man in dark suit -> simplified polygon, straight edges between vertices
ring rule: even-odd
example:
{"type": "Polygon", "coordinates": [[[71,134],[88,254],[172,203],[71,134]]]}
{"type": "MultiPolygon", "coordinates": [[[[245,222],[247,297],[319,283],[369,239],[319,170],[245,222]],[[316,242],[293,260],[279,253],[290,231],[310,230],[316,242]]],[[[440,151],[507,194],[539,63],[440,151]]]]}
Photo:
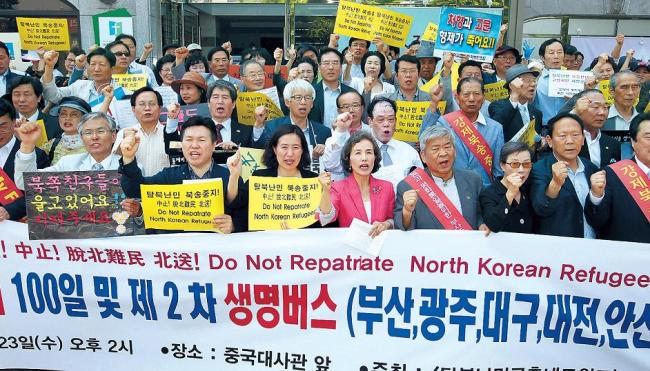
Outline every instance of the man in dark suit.
{"type": "Polygon", "coordinates": [[[24,118],[30,122],[35,122],[39,120],[43,120],[45,127],[48,140],[60,136],[63,132],[58,122],[58,118],[44,113],[39,109],[39,105],[42,100],[43,90],[43,86],[38,79],[28,76],[21,76],[13,82],[13,84],[8,88],[7,95],[12,102],[19,114],[20,118],[24,118]]]}
{"type": "Polygon", "coordinates": [[[531,196],[533,208],[538,219],[536,227],[536,233],[549,235],[573,237],[595,238],[596,234],[592,226],[587,223],[584,213],[584,205],[590,189],[590,176],[598,170],[590,161],[579,157],[579,153],[584,141],[584,126],[581,119],[573,113],[560,113],[548,121],[549,135],[545,138],[552,150],[552,155],[545,156],[534,165],[531,175],[531,196]]]}
{"type": "Polygon", "coordinates": [[[535,129],[538,134],[542,135],[542,113],[530,103],[534,98],[536,90],[536,78],[540,74],[536,71],[529,70],[525,65],[518,64],[511,67],[506,71],[506,86],[510,93],[509,98],[496,101],[491,103],[488,109],[491,118],[503,125],[504,141],[507,142],[513,139],[519,131],[533,119],[535,119],[535,129]]]}
{"type": "Polygon", "coordinates": [[[4,42],[0,41],[0,96],[5,95],[9,90],[9,89],[21,75],[15,73],[10,70],[10,54],[9,50],[7,46],[4,42]]]}
{"type": "MultiPolygon", "coordinates": [[[[313,107],[309,114],[309,120],[324,124],[327,128],[331,128],[332,124],[335,120],[338,114],[336,103],[336,98],[342,93],[355,90],[354,89],[340,82],[341,68],[344,60],[343,56],[338,50],[331,48],[325,48],[321,50],[319,57],[319,68],[322,78],[322,80],[314,85],[315,93],[315,99],[313,103],[313,107]]],[[[285,95],[285,104],[288,97],[285,95]]]]}
{"type": "Polygon", "coordinates": [[[632,191],[637,193],[644,203],[649,201],[650,195],[647,191],[650,186],[650,113],[644,113],[631,120],[630,131],[635,157],[631,160],[608,166],[603,171],[592,175],[590,196],[586,199],[585,212],[587,220],[598,230],[599,238],[612,240],[650,243],[650,210],[642,210],[643,206],[636,201],[619,176],[614,171],[612,166],[622,165],[628,168],[621,171],[631,178],[624,180],[631,183],[632,191]],[[636,180],[632,179],[632,175],[636,175],[636,180]]]}
{"type": "MultiPolygon", "coordinates": [[[[14,129],[16,117],[16,112],[13,106],[4,99],[0,99],[0,165],[3,171],[12,182],[14,181],[15,157],[20,147],[20,142],[14,135],[14,129]]],[[[25,198],[21,197],[13,202],[4,206],[0,205],[0,221],[7,220],[19,220],[26,215],[26,209],[25,198]]],[[[41,149],[36,149],[37,165],[39,169],[49,166],[49,160],[46,154],[41,149]]]]}

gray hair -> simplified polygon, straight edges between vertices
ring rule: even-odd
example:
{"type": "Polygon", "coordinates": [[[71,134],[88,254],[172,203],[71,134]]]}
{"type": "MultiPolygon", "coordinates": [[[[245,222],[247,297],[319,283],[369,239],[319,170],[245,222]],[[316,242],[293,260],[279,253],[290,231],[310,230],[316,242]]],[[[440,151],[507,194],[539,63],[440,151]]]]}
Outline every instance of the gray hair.
{"type": "Polygon", "coordinates": [[[257,64],[263,70],[264,70],[264,66],[256,60],[254,59],[248,59],[241,64],[240,69],[240,76],[244,76],[247,67],[252,64],[257,64]]]}
{"type": "Polygon", "coordinates": [[[420,146],[420,151],[424,151],[428,142],[433,139],[444,137],[449,137],[451,140],[453,146],[454,144],[453,135],[451,130],[444,126],[437,124],[433,124],[435,125],[430,126],[421,134],[419,138],[420,146]]]}
{"type": "Polygon", "coordinates": [[[90,112],[82,117],[78,125],[78,132],[80,136],[82,132],[84,124],[89,121],[99,119],[103,119],[107,124],[110,130],[113,132],[117,131],[117,125],[115,120],[110,116],[105,113],[101,112],[90,112]]]}
{"type": "Polygon", "coordinates": [[[237,99],[237,91],[233,84],[227,81],[223,80],[217,80],[211,84],[208,88],[206,96],[209,101],[212,94],[215,89],[227,92],[230,96],[231,100],[236,101],[237,99]]]}
{"type": "Polygon", "coordinates": [[[617,85],[617,81],[620,77],[624,75],[628,75],[633,76],[640,82],[638,77],[637,77],[635,73],[630,70],[625,70],[616,73],[610,77],[610,89],[613,91],[617,85]]]}
{"type": "Polygon", "coordinates": [[[316,94],[314,87],[308,82],[302,79],[294,79],[286,85],[283,91],[283,97],[286,99],[290,99],[294,94],[294,90],[300,89],[308,92],[314,99],[316,94]]]}

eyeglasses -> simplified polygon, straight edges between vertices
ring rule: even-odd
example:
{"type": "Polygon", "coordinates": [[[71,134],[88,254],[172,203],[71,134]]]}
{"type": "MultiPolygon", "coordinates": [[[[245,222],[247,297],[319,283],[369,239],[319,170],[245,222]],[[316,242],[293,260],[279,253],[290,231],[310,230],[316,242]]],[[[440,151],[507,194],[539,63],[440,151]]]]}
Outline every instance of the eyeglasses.
{"type": "Polygon", "coordinates": [[[307,102],[313,100],[313,98],[311,95],[303,96],[297,95],[293,95],[295,96],[291,96],[290,98],[295,101],[303,101],[303,100],[307,102]]]}
{"type": "Polygon", "coordinates": [[[116,56],[121,57],[129,57],[131,53],[127,52],[117,51],[119,52],[112,53],[116,56]]]}
{"type": "Polygon", "coordinates": [[[507,61],[514,61],[517,59],[513,56],[507,56],[501,55],[494,58],[507,61]]]}
{"type": "Polygon", "coordinates": [[[523,82],[528,84],[535,83],[537,82],[537,78],[533,77],[521,77],[521,78],[523,82]]]}
{"type": "Polygon", "coordinates": [[[530,169],[532,166],[532,162],[527,161],[525,162],[515,162],[505,163],[508,164],[511,168],[515,169],[517,169],[521,166],[525,169],[530,169]]]}
{"type": "Polygon", "coordinates": [[[244,75],[245,77],[254,79],[258,78],[262,78],[266,75],[262,72],[257,72],[259,73],[251,73],[244,75]]]}
{"type": "Polygon", "coordinates": [[[172,69],[170,68],[162,68],[160,71],[164,73],[168,73],[172,72],[172,69]]]}
{"type": "Polygon", "coordinates": [[[77,111],[76,112],[68,113],[60,113],[59,116],[60,118],[65,119],[70,118],[77,119],[81,118],[83,114],[81,112],[77,111]]]}
{"type": "Polygon", "coordinates": [[[343,110],[350,110],[351,108],[356,111],[357,110],[361,108],[363,106],[359,103],[353,103],[352,105],[348,104],[340,106],[340,109],[343,110]]]}
{"type": "Polygon", "coordinates": [[[98,128],[100,129],[92,130],[91,129],[83,130],[81,133],[82,136],[87,137],[91,137],[94,135],[102,136],[110,132],[108,129],[104,128],[98,128]]]}
{"type": "Polygon", "coordinates": [[[328,67],[336,67],[340,66],[340,62],[338,61],[323,61],[325,62],[321,62],[321,66],[328,67]]]}
{"type": "Polygon", "coordinates": [[[139,102],[135,105],[140,108],[150,107],[156,107],[158,106],[158,102],[139,102]]]}
{"type": "Polygon", "coordinates": [[[212,62],[215,63],[228,63],[229,61],[229,59],[227,58],[216,58],[212,59],[212,62]]]}
{"type": "Polygon", "coordinates": [[[407,70],[397,70],[398,74],[409,75],[413,75],[418,74],[418,70],[416,69],[411,69],[407,70]]]}

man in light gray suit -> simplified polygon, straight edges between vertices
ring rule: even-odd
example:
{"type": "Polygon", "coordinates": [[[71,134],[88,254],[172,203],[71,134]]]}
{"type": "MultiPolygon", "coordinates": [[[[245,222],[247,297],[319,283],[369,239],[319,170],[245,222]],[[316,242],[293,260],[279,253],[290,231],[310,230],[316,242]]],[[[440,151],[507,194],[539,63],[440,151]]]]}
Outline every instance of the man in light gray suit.
{"type": "Polygon", "coordinates": [[[483,222],[479,202],[479,196],[482,186],[481,176],[474,171],[454,169],[455,151],[453,135],[450,129],[439,125],[434,125],[425,130],[420,137],[421,158],[428,168],[424,170],[416,170],[419,174],[414,178],[420,180],[420,185],[413,186],[413,174],[398,184],[394,214],[395,227],[403,230],[422,229],[479,229],[489,233],[489,229],[483,222]],[[431,197],[431,190],[436,193],[436,197],[431,197]],[[437,199],[441,202],[432,201],[437,199]],[[430,198],[425,202],[426,197],[430,198]]]}

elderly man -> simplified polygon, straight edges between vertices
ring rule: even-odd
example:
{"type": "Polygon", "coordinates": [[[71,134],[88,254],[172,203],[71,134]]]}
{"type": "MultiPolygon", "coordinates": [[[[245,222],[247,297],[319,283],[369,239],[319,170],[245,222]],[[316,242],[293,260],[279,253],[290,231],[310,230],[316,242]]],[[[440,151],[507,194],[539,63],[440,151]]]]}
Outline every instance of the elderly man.
{"type": "MultiPolygon", "coordinates": [[[[331,48],[323,48],[318,58],[320,73],[323,79],[314,85],[315,93],[315,99],[313,103],[313,108],[309,113],[309,120],[321,123],[328,128],[332,127],[337,115],[336,98],[342,93],[354,90],[353,88],[340,82],[341,69],[344,58],[338,50],[331,48]]],[[[287,95],[285,93],[284,97],[286,102],[287,95]]]]}
{"type": "MultiPolygon", "coordinates": [[[[53,166],[45,168],[39,171],[62,171],[117,170],[119,166],[119,156],[112,153],[112,146],[116,137],[116,122],[109,116],[100,112],[92,112],[82,117],[78,127],[78,131],[84,143],[87,153],[67,155],[63,157],[53,166]]],[[[41,135],[42,129],[37,123],[29,122],[16,129],[16,133],[21,141],[20,149],[15,158],[15,171],[14,176],[18,187],[23,189],[23,173],[37,170],[37,155],[35,151],[36,144],[41,135]]]]}
{"type": "Polygon", "coordinates": [[[249,92],[253,92],[258,91],[264,89],[266,77],[264,70],[264,67],[261,63],[254,59],[249,59],[242,63],[240,67],[240,73],[244,87],[244,91],[249,92]]]}
{"type": "Polygon", "coordinates": [[[42,119],[46,128],[47,139],[50,139],[59,136],[62,132],[56,117],[43,113],[39,108],[39,104],[42,98],[43,91],[43,87],[41,83],[38,79],[28,76],[22,76],[14,80],[13,84],[8,89],[8,93],[11,97],[12,103],[17,110],[21,119],[34,122],[42,119]]]}
{"type": "MultiPolygon", "coordinates": [[[[16,154],[21,146],[21,142],[15,137],[14,130],[17,115],[13,106],[6,100],[0,98],[0,177],[9,179],[15,182],[15,177],[14,179],[16,154]]],[[[4,202],[0,204],[0,222],[6,220],[19,220],[26,215],[25,199],[21,196],[12,202],[4,202]]],[[[47,154],[40,149],[36,148],[34,169],[47,167],[49,164],[47,154]]]]}
{"type": "Polygon", "coordinates": [[[395,227],[403,230],[424,229],[470,230],[472,229],[489,230],[483,222],[478,198],[482,188],[481,177],[474,172],[453,168],[456,155],[453,135],[450,129],[442,126],[430,126],[420,137],[420,155],[427,168],[414,171],[398,184],[397,188],[394,215],[395,227]]]}
{"type": "Polygon", "coordinates": [[[532,119],[535,119],[535,129],[538,134],[542,134],[542,113],[530,104],[535,96],[538,72],[530,70],[524,65],[518,64],[508,69],[506,73],[506,86],[510,93],[508,98],[493,102],[489,106],[489,114],[491,118],[500,123],[503,127],[504,140],[507,142],[516,137],[521,135],[532,119]]]}
{"type": "Polygon", "coordinates": [[[610,165],[603,171],[591,175],[591,190],[585,206],[585,214],[588,222],[598,230],[600,238],[614,240],[650,243],[650,114],[644,113],[634,118],[630,126],[630,133],[635,156],[633,160],[626,160],[610,165]]]}
{"type": "Polygon", "coordinates": [[[634,72],[627,70],[614,74],[610,79],[610,92],[614,99],[614,104],[610,106],[609,111],[608,118],[603,127],[603,131],[628,131],[631,120],[639,114],[633,105],[639,96],[641,86],[638,78],[634,72]]]}
{"type": "Polygon", "coordinates": [[[521,56],[518,50],[512,46],[502,45],[495,52],[493,62],[495,69],[495,73],[491,74],[485,74],[484,79],[484,83],[492,83],[500,81],[507,80],[507,71],[513,66],[521,63],[521,56]]]}
{"type": "MultiPolygon", "coordinates": [[[[244,86],[241,80],[235,78],[229,75],[230,63],[230,53],[224,48],[219,46],[211,49],[207,55],[207,59],[210,65],[210,73],[206,73],[202,74],[208,85],[216,81],[223,80],[229,82],[240,91],[244,91],[244,86]]],[[[172,71],[176,80],[181,79],[186,72],[184,60],[189,56],[189,50],[183,46],[175,50],[176,61],[172,71]]]]}
{"type": "MultiPolygon", "coordinates": [[[[443,67],[441,73],[440,83],[443,88],[442,100],[448,102],[446,106],[445,113],[448,113],[456,111],[460,109],[459,103],[455,98],[454,91],[455,87],[452,86],[451,71],[454,59],[452,54],[446,53],[443,59],[443,67]]],[[[470,77],[474,77],[483,83],[483,75],[481,65],[479,62],[472,60],[467,60],[459,65],[458,70],[459,80],[470,77]]],[[[490,116],[488,111],[490,102],[484,99],[480,108],[482,114],[486,117],[490,116]]]]}
{"type": "Polygon", "coordinates": [[[539,54],[544,64],[542,72],[537,85],[537,93],[534,102],[535,107],[542,112],[543,122],[544,126],[553,117],[560,111],[565,102],[564,97],[549,97],[549,78],[550,70],[557,69],[561,69],[564,59],[564,54],[565,46],[559,39],[550,39],[543,42],[539,48],[539,54]]]}
{"type": "Polygon", "coordinates": [[[426,102],[431,100],[430,95],[422,91],[418,88],[418,84],[421,66],[419,60],[414,56],[408,55],[404,55],[397,59],[395,69],[396,70],[395,75],[397,82],[396,91],[389,97],[394,101],[426,102]]]}
{"type": "Polygon", "coordinates": [[[420,48],[416,54],[416,57],[420,64],[419,73],[418,88],[425,84],[433,78],[437,65],[440,59],[433,56],[434,48],[435,43],[428,41],[422,40],[420,48]]]}
{"type": "Polygon", "coordinates": [[[534,165],[531,175],[532,182],[531,189],[531,195],[533,208],[538,218],[536,225],[536,233],[556,236],[594,238],[596,237],[595,231],[585,218],[584,207],[590,188],[590,176],[598,170],[590,161],[580,158],[579,154],[584,141],[584,125],[580,117],[570,113],[560,113],[548,122],[549,135],[545,138],[552,149],[552,155],[545,156],[534,165]]]}
{"type": "Polygon", "coordinates": [[[456,90],[455,99],[459,102],[460,109],[440,117],[438,113],[425,115],[420,131],[421,134],[430,126],[437,124],[452,129],[457,150],[456,167],[462,169],[475,171],[482,177],[484,186],[488,186],[494,178],[503,175],[503,171],[499,165],[499,155],[504,142],[504,138],[502,125],[488,117],[484,116],[481,110],[484,101],[482,81],[474,77],[469,77],[460,80],[456,90]]]}

